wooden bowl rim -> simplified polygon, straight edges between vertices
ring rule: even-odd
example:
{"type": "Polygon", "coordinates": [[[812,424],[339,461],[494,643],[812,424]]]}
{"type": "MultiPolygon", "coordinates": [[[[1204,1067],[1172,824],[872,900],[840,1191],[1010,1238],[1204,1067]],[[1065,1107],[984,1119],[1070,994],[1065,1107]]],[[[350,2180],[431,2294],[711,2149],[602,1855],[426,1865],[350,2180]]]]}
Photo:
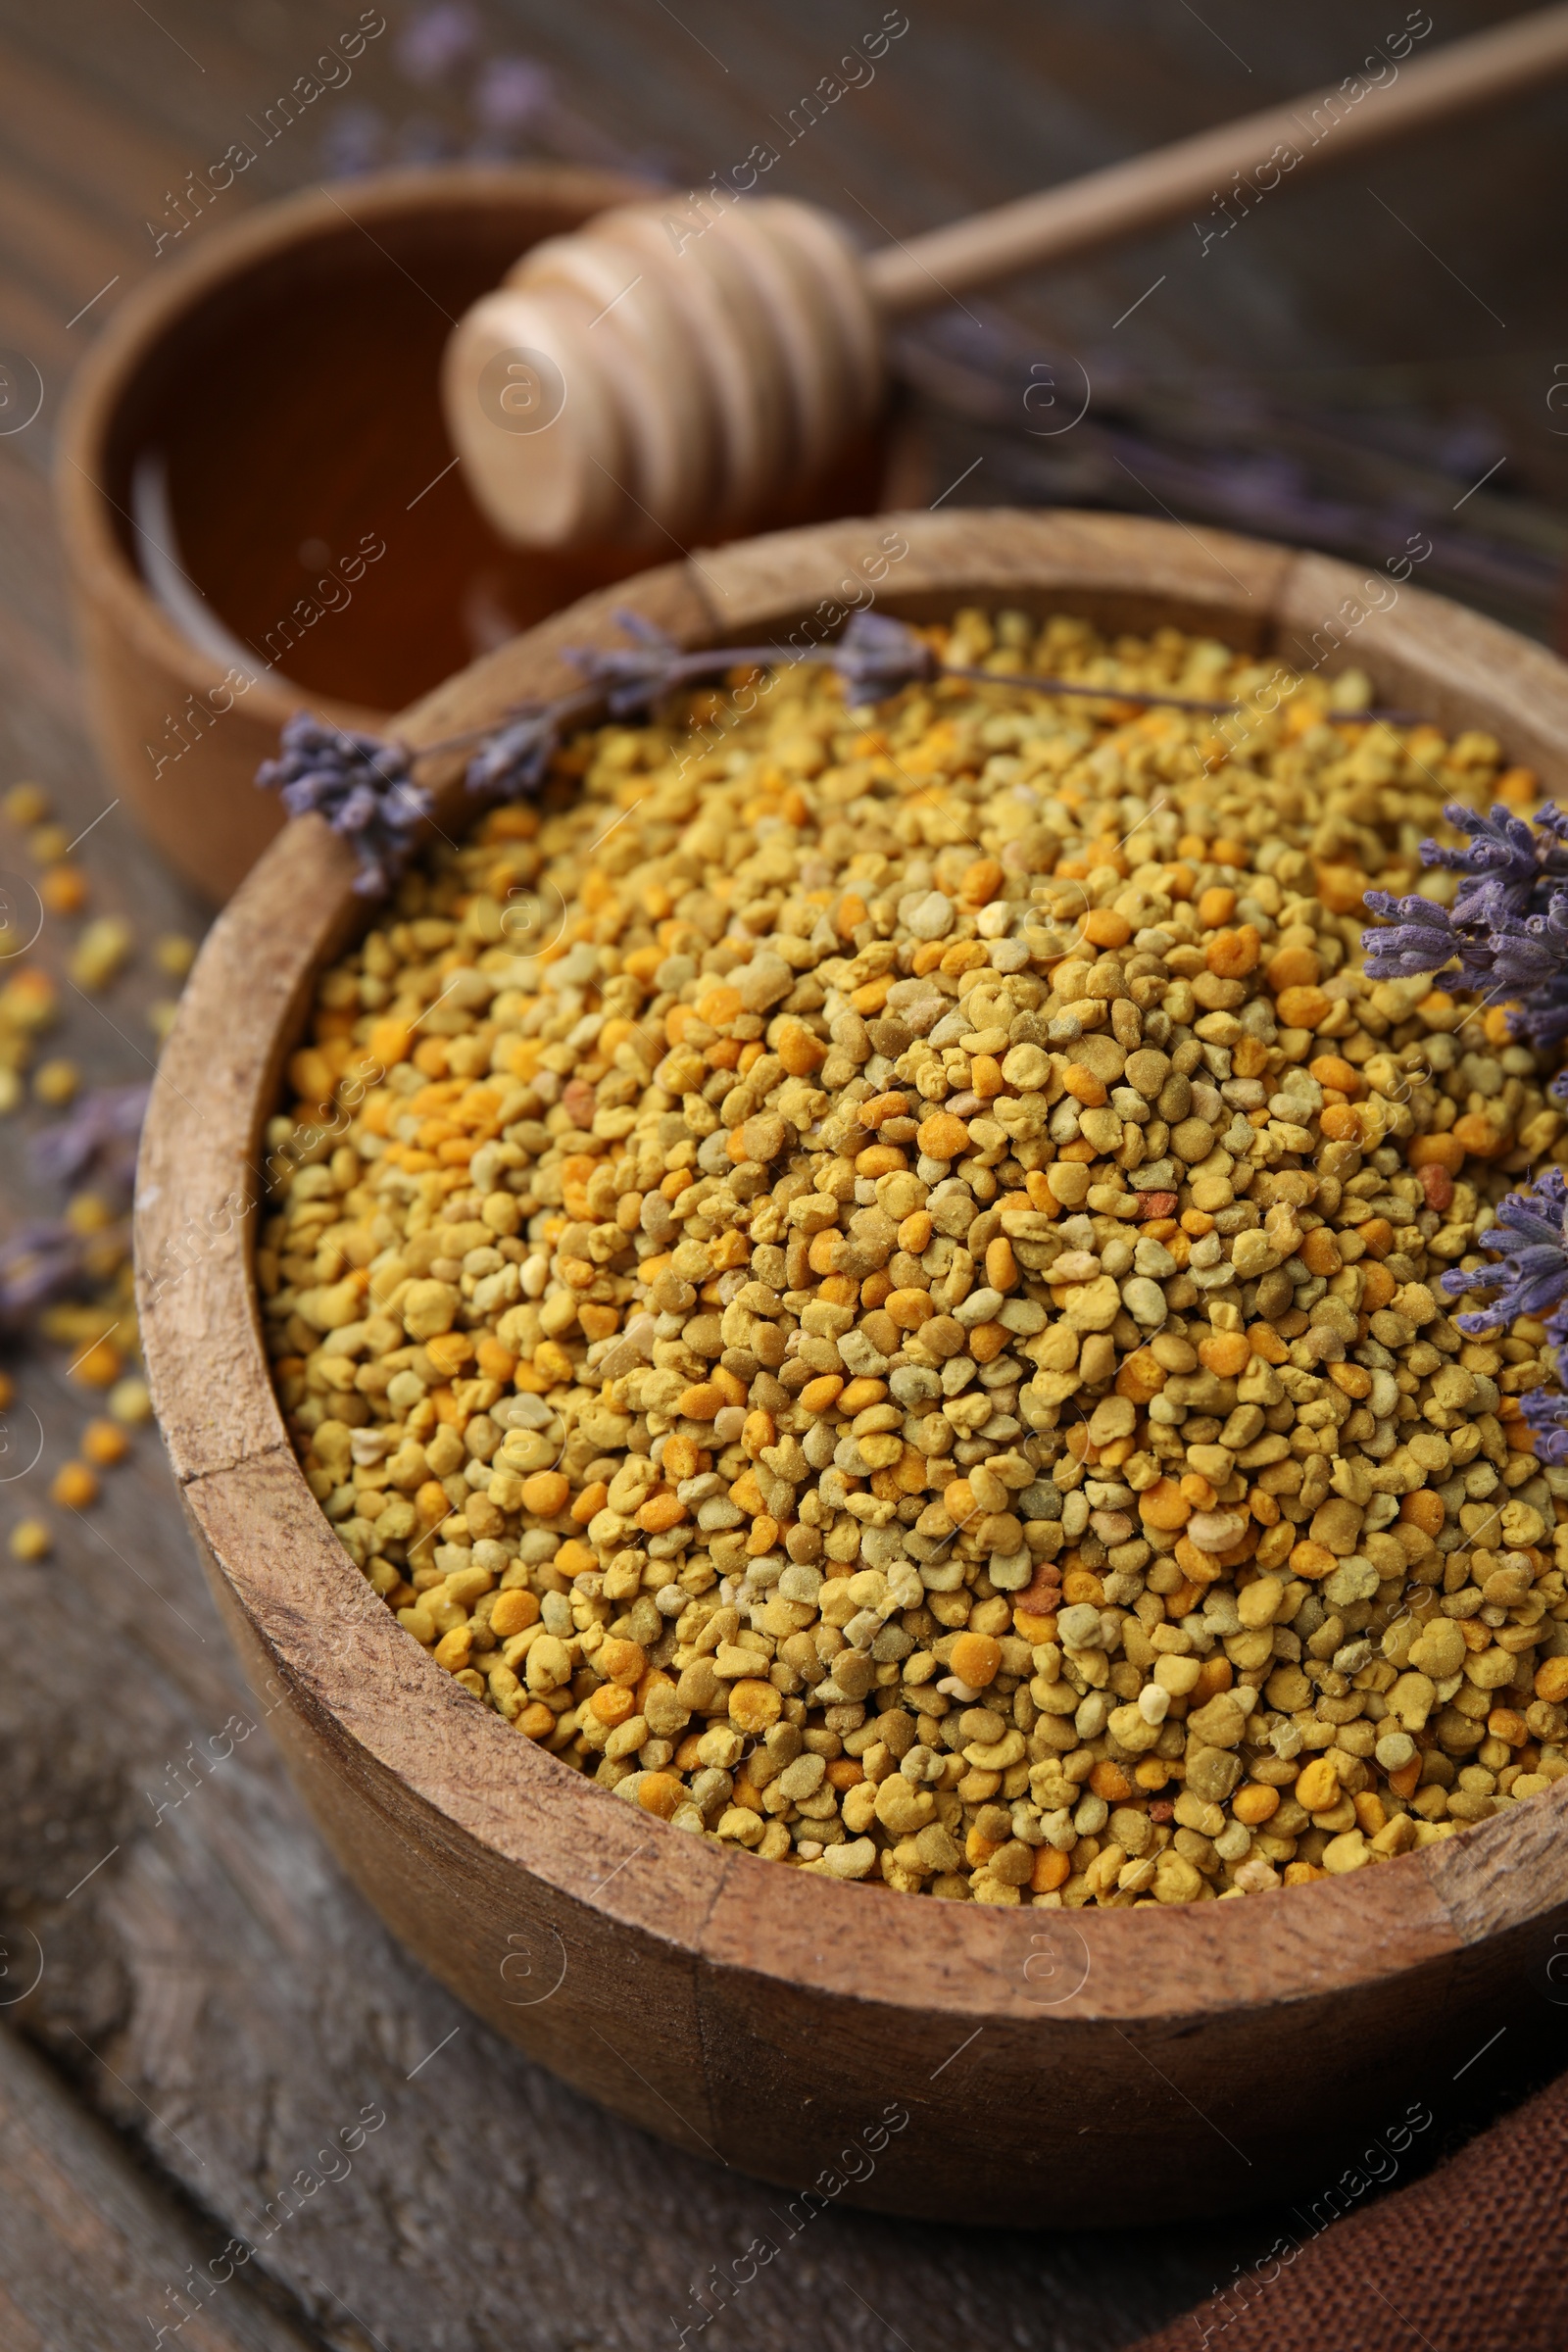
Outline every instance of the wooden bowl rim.
{"type": "MultiPolygon", "coordinates": [[[[136,1244],[141,1332],[159,1417],[189,1510],[246,1615],[307,1716],[337,1729],[422,1805],[442,1843],[473,1839],[565,1901],[585,1904],[715,1969],[742,1968],[767,1985],[951,2014],[956,2023],[1030,2017],[1151,2024],[1320,1999],[1441,1961],[1500,1933],[1527,1929],[1568,1898],[1567,1783],[1418,1852],[1361,1873],[1237,1903],[1070,1912],[930,1901],[909,1913],[887,1888],[816,1880],[679,1832],[610,1794],[478,1707],[396,1625],[330,1532],[288,1445],[262,1350],[243,1195],[253,1187],[262,1125],[319,970],[358,928],[350,853],[314,817],[288,826],[255,867],[206,942],[154,1085],[138,1174],[136,1244]]],[[[562,645],[622,642],[613,612],[633,607],[689,643],[736,641],[832,597],[835,577],[868,534],[902,537],[909,564],[883,605],[1026,593],[1041,609],[1079,593],[1210,606],[1217,634],[1236,600],[1204,578],[1214,563],[1277,627],[1356,581],[1352,566],[1232,535],[1118,515],[967,511],[814,526],[694,556],[589,597],[468,668],[406,712],[400,732],[415,744],[568,681],[562,645]]],[[[1467,648],[1470,704],[1526,690],[1539,709],[1526,726],[1568,770],[1568,668],[1508,629],[1409,588],[1384,649],[1395,662],[1421,659],[1445,678],[1467,648]]]]}
{"type": "MultiPolygon", "coordinates": [[[[343,183],[341,197],[322,186],[266,202],[210,229],[195,246],[144,279],[115,312],[73,378],[58,431],[55,482],[61,527],[70,558],[135,652],[201,695],[222,682],[227,668],[193,646],[156,601],[121,544],[102,478],[105,451],[122,400],[149,355],[217,290],[287,252],[339,237],[362,222],[470,209],[488,200],[560,199],[577,190],[594,210],[649,192],[645,183],[629,175],[578,166],[456,164],[371,172],[343,183]]],[[[259,676],[247,699],[251,715],[279,726],[299,704],[300,693],[259,676]]],[[[386,713],[335,698],[311,695],[311,707],[350,727],[380,727],[386,713]]]]}

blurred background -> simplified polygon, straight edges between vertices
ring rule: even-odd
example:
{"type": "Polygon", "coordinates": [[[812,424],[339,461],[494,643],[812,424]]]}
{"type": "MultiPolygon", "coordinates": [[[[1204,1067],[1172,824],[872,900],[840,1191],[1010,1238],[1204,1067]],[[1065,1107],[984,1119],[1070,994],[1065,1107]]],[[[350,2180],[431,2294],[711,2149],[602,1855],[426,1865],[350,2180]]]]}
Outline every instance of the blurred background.
{"type": "MultiPolygon", "coordinates": [[[[476,0],[365,10],[364,24],[382,22],[346,77],[277,128],[266,112],[328,37],[361,22],[359,12],[257,0],[226,8],[67,0],[48,12],[1,10],[0,338],[43,378],[38,425],[0,440],[0,496],[18,548],[44,532],[50,424],[76,359],[137,286],[261,199],[390,167],[465,159],[564,161],[624,170],[684,189],[736,172],[759,143],[779,151],[764,186],[830,205],[873,246],[1338,78],[1371,43],[1430,24],[1414,55],[1519,12],[1467,0],[1441,13],[1331,1],[1309,12],[1128,0],[990,0],[885,12],[906,23],[867,80],[811,120],[797,110],[851,37],[883,22],[812,0],[792,8],[604,0],[571,10],[476,0]],[[213,168],[236,140],[256,158],[216,196],[213,168]]],[[[1568,521],[1568,347],[1557,298],[1565,98],[1549,91],[1250,202],[1241,201],[1065,272],[944,306],[900,333],[902,494],[922,505],[949,488],[953,503],[1069,503],[1187,515],[1377,561],[1418,527],[1436,542],[1424,580],[1548,641],[1561,634],[1568,521]]],[[[37,569],[5,575],[13,647],[40,627],[37,569]]]]}
{"type": "MultiPolygon", "coordinates": [[[[646,2144],[527,2067],[424,1980],[342,1885],[292,1798],[199,1582],[155,1438],[127,1396],[111,1510],[62,1477],[136,1358],[125,1261],[125,1135],[207,908],[145,844],[91,752],[50,481],[58,424],[74,369],[125,302],[262,202],[393,168],[512,159],[623,171],[681,191],[737,174],[758,146],[777,151],[766,191],[818,200],[875,247],[1332,81],[1406,31],[1420,53],[1521,13],[1489,0],[1338,0],[1264,12],[1236,0],[447,0],[422,8],[344,0],[0,0],[0,915],[35,978],[0,973],[1,1592],[13,1668],[0,1681],[0,2332],[9,2347],[154,2344],[191,2314],[179,2286],[345,2117],[378,2101],[389,2128],[184,2339],[216,2346],[634,2346],[676,2340],[695,2278],[747,2242],[765,2192],[646,2144]],[[817,110],[803,107],[844,48],[896,25],[872,77],[817,110]],[[275,108],[330,39],[365,33],[352,72],[284,118],[275,108]],[[210,1739],[238,1720],[220,1772],[210,1739]],[[219,186],[236,145],[254,159],[219,186]]],[[[1420,581],[1557,647],[1568,634],[1568,318],[1563,306],[1568,88],[1551,88],[1316,178],[1230,204],[1080,267],[936,309],[899,332],[888,497],[910,507],[1073,504],[1218,524],[1380,564],[1418,531],[1433,542],[1420,581]]],[[[1251,2260],[1261,2223],[1063,2241],[1049,2232],[977,2244],[844,2213],[728,2333],[732,2343],[927,2348],[943,2337],[1081,2351],[1127,2342],[1251,2260]]],[[[479,603],[458,614],[433,675],[495,641],[498,619],[479,603]]],[[[243,573],[248,481],[203,526],[243,573]]],[[[395,604],[417,551],[390,544],[376,593],[395,604]]],[[[306,332],[285,355],[307,382],[319,358],[306,332]]],[[[205,416],[199,370],[182,390],[193,424],[205,416]]]]}

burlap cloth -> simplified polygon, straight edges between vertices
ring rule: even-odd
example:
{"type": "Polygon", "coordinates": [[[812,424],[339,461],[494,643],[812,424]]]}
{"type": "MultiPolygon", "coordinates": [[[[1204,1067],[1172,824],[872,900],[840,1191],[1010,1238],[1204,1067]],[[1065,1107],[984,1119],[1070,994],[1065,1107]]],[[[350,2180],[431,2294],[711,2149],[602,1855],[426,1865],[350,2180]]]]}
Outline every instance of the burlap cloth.
{"type": "Polygon", "coordinates": [[[1565,2076],[1414,2183],[1360,2212],[1338,2220],[1286,2260],[1264,2258],[1260,2266],[1129,2352],[1199,2352],[1204,2345],[1228,2352],[1564,2352],[1568,2345],[1568,2081],[1565,2076]]]}

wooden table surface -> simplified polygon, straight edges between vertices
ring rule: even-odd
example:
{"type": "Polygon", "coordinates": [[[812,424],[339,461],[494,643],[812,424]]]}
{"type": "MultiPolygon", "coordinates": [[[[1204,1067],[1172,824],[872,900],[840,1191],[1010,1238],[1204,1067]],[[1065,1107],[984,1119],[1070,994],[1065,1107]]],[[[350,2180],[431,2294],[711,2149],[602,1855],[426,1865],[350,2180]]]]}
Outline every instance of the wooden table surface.
{"type": "MultiPolygon", "coordinates": [[[[59,1350],[20,1342],[0,1529],[40,1508],[57,1530],[46,1564],[0,1558],[0,2342],[70,2352],[157,2344],[447,2352],[657,2346],[707,2333],[723,2346],[1100,2348],[1122,2344],[1204,2294],[1269,2241],[1268,2217],[1162,2230],[1158,2180],[1132,2180],[1102,2234],[1052,2232],[1050,2164],[1071,2162],[1073,2118],[1043,2113],[1040,2233],[974,2236],[831,2210],[725,2314],[706,2324],[703,2285],[768,2229],[776,2192],[664,2150],[597,2112],[499,2043],[402,1953],[336,1872],[294,1795],[207,1599],[153,1432],[93,1511],[73,1517],[45,1495],[90,1408],[59,1350]]],[[[1228,370],[1257,382],[1341,381],[1432,402],[1434,425],[1505,450],[1505,478],[1478,497],[1528,499],[1542,547],[1567,544],[1568,464],[1547,400],[1558,362],[1568,99],[1552,94],[1286,197],[1208,256],[1185,229],[1009,298],[1019,330],[1190,398],[1228,370]]],[[[0,340],[42,372],[43,412],[0,445],[0,783],[36,776],[82,846],[96,911],[125,912],[142,942],[206,919],[111,805],[87,742],[48,485],[52,430],[74,360],[122,296],[153,270],[170,192],[220,155],[357,13],[288,1],[57,0],[49,10],[0,3],[0,340]]],[[[908,0],[908,24],[876,73],[788,150],[774,182],[904,233],[1341,74],[1404,17],[1330,0],[1264,26],[1237,0],[908,0]]],[[[535,57],[559,75],[552,138],[654,163],[684,181],[738,164],[882,11],[765,0],[601,0],[573,9],[492,0],[482,19],[489,53],[535,57]]],[[[361,59],[353,89],[325,95],[222,199],[232,210],[318,179],[331,143],[416,155],[470,131],[451,98],[415,91],[397,70],[394,22],[361,59]]],[[[123,1082],[151,1070],[147,1003],[165,987],[144,952],[104,998],[67,994],[64,1045],[95,1082],[123,1082]]],[[[1515,2058],[1479,2065],[1465,2110],[1435,2060],[1434,2107],[1448,2137],[1564,2062],[1540,2007],[1515,2058]]],[[[972,465],[965,500],[1009,495],[1018,441],[954,422],[931,437],[932,488],[972,465]]],[[[22,1152],[30,1112],[0,1129],[5,1227],[46,1207],[22,1152]]],[[[1516,13],[1474,3],[1445,11],[1434,41],[1516,13]]],[[[37,956],[58,973],[78,925],[50,921],[37,956]]],[[[29,871],[23,838],[0,826],[0,873],[29,871]]]]}

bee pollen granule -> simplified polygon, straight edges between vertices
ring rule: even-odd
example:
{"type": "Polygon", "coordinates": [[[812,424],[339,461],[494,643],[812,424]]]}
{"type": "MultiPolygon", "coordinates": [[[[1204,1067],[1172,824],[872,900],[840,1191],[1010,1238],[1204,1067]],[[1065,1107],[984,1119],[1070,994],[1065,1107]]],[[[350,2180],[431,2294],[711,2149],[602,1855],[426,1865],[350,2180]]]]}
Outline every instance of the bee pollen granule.
{"type": "Polygon", "coordinates": [[[1174,629],[1105,647],[1082,621],[964,612],[932,639],[992,681],[913,687],[867,714],[817,669],[781,673],[748,696],[691,696],[670,724],[593,730],[561,755],[559,808],[502,807],[404,877],[381,923],[326,974],[270,1143],[295,1164],[261,1237],[259,1277],[278,1388],[309,1482],[345,1546],[414,1641],[516,1732],[673,1825],[813,1872],[993,1904],[1192,1902],[1359,1869],[1483,1819],[1568,1771],[1568,1601],[1555,1544],[1568,1475],[1538,1463],[1518,1398],[1555,1377],[1539,1321],[1466,1341],[1444,1305],[1443,1270],[1479,1266],[1497,1199],[1535,1161],[1568,1156],[1536,1058],[1489,1012],[1422,981],[1369,984],[1358,965],[1365,882],[1414,888],[1416,843],[1448,799],[1531,798],[1490,738],[1359,722],[1356,681],[1298,680],[1238,741],[1192,712],[1116,705],[1122,689],[1245,699],[1268,673],[1174,629]],[[1031,665],[1105,688],[1106,702],[1070,702],[1006,683],[1031,665]]]}

